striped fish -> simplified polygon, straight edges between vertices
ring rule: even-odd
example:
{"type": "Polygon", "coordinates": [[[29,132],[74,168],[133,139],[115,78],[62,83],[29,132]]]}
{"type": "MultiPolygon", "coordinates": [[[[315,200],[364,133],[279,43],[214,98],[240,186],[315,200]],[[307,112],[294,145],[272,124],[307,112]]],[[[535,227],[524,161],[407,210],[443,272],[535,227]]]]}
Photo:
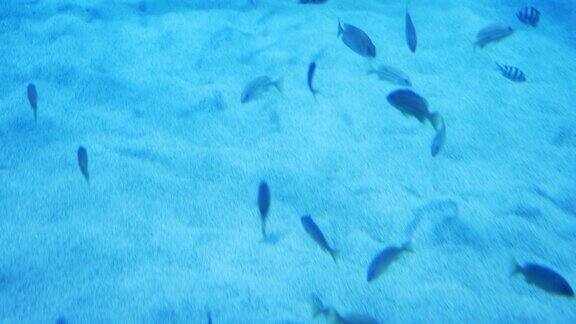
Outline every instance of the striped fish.
{"type": "Polygon", "coordinates": [[[497,63],[497,68],[501,73],[503,76],[515,82],[522,82],[526,81],[526,77],[524,73],[519,68],[511,66],[503,65],[497,63]]]}
{"type": "Polygon", "coordinates": [[[517,12],[516,15],[519,20],[523,23],[527,25],[529,25],[533,27],[537,27],[540,17],[540,12],[536,9],[533,7],[524,7],[524,8],[517,12]]]}

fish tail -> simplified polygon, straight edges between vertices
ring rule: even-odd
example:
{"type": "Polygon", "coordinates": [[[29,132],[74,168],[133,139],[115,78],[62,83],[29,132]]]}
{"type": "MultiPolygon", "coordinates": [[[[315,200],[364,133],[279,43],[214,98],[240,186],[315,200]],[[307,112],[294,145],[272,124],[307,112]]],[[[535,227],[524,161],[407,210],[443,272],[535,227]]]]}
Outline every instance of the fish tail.
{"type": "Polygon", "coordinates": [[[313,295],[310,302],[312,309],[312,317],[315,318],[319,316],[320,314],[324,313],[325,308],[322,302],[318,296],[317,295],[313,295]]]}
{"type": "Polygon", "coordinates": [[[494,68],[498,71],[503,71],[504,68],[503,67],[500,63],[496,62],[495,63],[496,67],[494,68]]]}
{"type": "Polygon", "coordinates": [[[433,127],[437,132],[444,127],[444,122],[443,117],[437,112],[433,112],[435,113],[431,113],[428,118],[430,121],[433,127]]]}
{"type": "Polygon", "coordinates": [[[284,86],[283,83],[284,83],[283,78],[280,78],[274,82],[274,86],[278,91],[282,93],[284,88],[282,87],[284,86]]]}
{"type": "Polygon", "coordinates": [[[311,92],[313,96],[315,101],[316,101],[317,104],[318,102],[317,96],[320,92],[320,91],[315,89],[311,89],[311,92]]]}
{"type": "Polygon", "coordinates": [[[401,247],[402,250],[410,253],[413,253],[414,251],[412,247],[411,241],[408,241],[404,243],[401,247]]]}
{"type": "Polygon", "coordinates": [[[340,251],[333,249],[332,248],[329,252],[332,258],[335,263],[338,263],[338,260],[340,256],[340,251]]]}
{"type": "Polygon", "coordinates": [[[342,27],[340,19],[338,17],[338,28],[337,37],[340,37],[343,33],[344,31],[342,27]]]}
{"type": "Polygon", "coordinates": [[[266,232],[266,224],[263,220],[261,226],[261,231],[263,239],[263,241],[266,241],[267,237],[266,232]]]}
{"type": "Polygon", "coordinates": [[[510,259],[511,269],[510,275],[513,276],[518,274],[521,273],[522,269],[521,265],[517,262],[515,258],[511,257],[513,258],[510,259]]]}

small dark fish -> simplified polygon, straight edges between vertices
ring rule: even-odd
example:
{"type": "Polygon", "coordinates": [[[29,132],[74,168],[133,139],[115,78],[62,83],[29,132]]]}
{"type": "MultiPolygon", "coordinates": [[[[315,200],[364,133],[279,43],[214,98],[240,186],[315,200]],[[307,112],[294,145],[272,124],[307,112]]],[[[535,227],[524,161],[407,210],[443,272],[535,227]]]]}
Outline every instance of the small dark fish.
{"type": "Polygon", "coordinates": [[[516,13],[517,18],[523,23],[527,25],[529,25],[533,27],[537,27],[540,17],[540,13],[536,8],[527,6],[522,9],[516,13]]]}
{"type": "Polygon", "coordinates": [[[325,317],[328,324],[378,324],[379,322],[375,319],[365,315],[359,314],[350,313],[343,316],[333,307],[329,306],[325,306],[318,296],[313,295],[311,299],[312,313],[314,319],[320,315],[322,315],[325,317]]]}
{"type": "Polygon", "coordinates": [[[87,151],[82,145],[78,149],[77,153],[78,161],[79,166],[82,173],[87,182],[89,182],[88,162],[88,158],[87,151]]]}
{"type": "Polygon", "coordinates": [[[407,44],[411,52],[415,53],[417,45],[417,40],[415,28],[412,20],[410,15],[407,10],[405,18],[405,28],[406,38],[407,44]]]}
{"type": "Polygon", "coordinates": [[[488,44],[492,42],[496,42],[506,37],[512,35],[513,31],[512,27],[496,23],[488,26],[479,31],[476,37],[475,45],[481,48],[488,44]]]}
{"type": "Polygon", "coordinates": [[[313,220],[310,215],[305,215],[301,217],[301,223],[305,230],[322,249],[330,254],[335,262],[337,257],[338,253],[335,249],[331,248],[327,242],[322,232],[313,220]]]}
{"type": "Polygon", "coordinates": [[[388,102],[406,116],[412,116],[418,119],[422,123],[429,119],[435,126],[435,119],[438,114],[436,113],[430,113],[428,109],[428,103],[425,99],[410,89],[399,89],[390,93],[387,97],[388,102]]]}
{"type": "Polygon", "coordinates": [[[37,120],[37,93],[36,86],[32,83],[30,83],[27,87],[27,96],[30,104],[33,111],[35,123],[37,120]]]}
{"type": "Polygon", "coordinates": [[[258,197],[258,205],[260,213],[261,219],[261,228],[263,237],[265,240],[267,236],[266,233],[266,222],[270,206],[271,197],[270,190],[268,185],[265,181],[261,181],[259,186],[258,197]]]}
{"type": "Polygon", "coordinates": [[[404,252],[413,252],[408,241],[400,247],[392,246],[388,247],[377,254],[373,259],[370,264],[368,268],[367,275],[367,281],[371,282],[384,272],[390,265],[394,261],[404,252]]]}
{"type": "Polygon", "coordinates": [[[344,23],[342,24],[338,20],[338,31],[337,35],[338,37],[342,36],[342,39],[345,45],[358,54],[364,57],[372,58],[376,57],[376,48],[372,41],[366,33],[360,29],[352,25],[344,23]]]}
{"type": "Polygon", "coordinates": [[[316,100],[316,95],[318,92],[318,90],[315,90],[313,87],[313,80],[316,68],[316,64],[315,62],[311,62],[309,66],[307,76],[307,82],[309,90],[310,90],[316,100]]]}
{"type": "Polygon", "coordinates": [[[522,274],[527,282],[536,286],[550,293],[570,297],[574,297],[574,292],[569,283],[560,274],[549,268],[538,264],[530,263],[526,263],[523,267],[514,261],[514,266],[512,274],[522,274]]]}
{"type": "Polygon", "coordinates": [[[497,68],[501,73],[503,76],[515,82],[524,82],[526,81],[526,77],[525,75],[519,68],[511,66],[503,65],[496,63],[497,67],[497,68]]]}

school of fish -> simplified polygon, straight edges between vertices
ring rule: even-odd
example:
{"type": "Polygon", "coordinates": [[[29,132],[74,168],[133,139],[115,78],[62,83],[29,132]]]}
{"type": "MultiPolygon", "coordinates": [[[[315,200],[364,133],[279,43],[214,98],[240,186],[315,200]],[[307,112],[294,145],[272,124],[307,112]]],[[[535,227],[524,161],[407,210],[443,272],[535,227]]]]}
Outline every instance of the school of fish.
{"type": "MultiPolygon", "coordinates": [[[[407,117],[413,117],[421,123],[430,122],[435,133],[431,144],[430,155],[435,158],[444,148],[446,140],[446,125],[443,117],[437,112],[430,112],[428,100],[412,89],[413,84],[409,76],[401,70],[393,66],[387,65],[372,66],[372,61],[377,55],[376,45],[366,31],[354,25],[337,20],[337,36],[349,50],[367,60],[371,66],[366,74],[376,75],[379,79],[401,87],[387,94],[388,104],[407,117]]],[[[512,275],[522,275],[528,283],[550,294],[566,297],[574,297],[574,292],[568,281],[555,270],[547,266],[530,262],[521,265],[514,261],[512,275]]],[[[375,285],[377,280],[395,263],[402,263],[406,253],[413,253],[416,259],[418,254],[413,252],[410,241],[399,246],[393,245],[385,246],[366,262],[366,283],[375,285]]],[[[300,219],[304,234],[322,250],[328,254],[336,263],[339,258],[345,258],[328,240],[321,229],[329,222],[324,216],[319,218],[321,227],[309,214],[304,214],[300,219]]],[[[259,99],[272,90],[282,93],[282,78],[273,78],[265,74],[251,79],[244,87],[239,101],[243,105],[259,99]]],[[[318,296],[314,294],[311,301],[314,317],[323,315],[329,323],[379,323],[370,316],[351,313],[343,315],[333,307],[324,305],[318,296]]],[[[474,47],[482,48],[510,37],[514,32],[513,28],[505,24],[495,22],[484,27],[477,33],[474,47]]],[[[268,223],[270,222],[271,190],[267,181],[261,180],[257,193],[257,203],[261,226],[260,233],[264,242],[268,241],[268,223]]],[[[406,45],[411,53],[416,54],[417,48],[417,40],[416,25],[407,8],[404,16],[406,45]]],[[[533,7],[528,6],[518,11],[515,16],[523,24],[536,28],[540,21],[540,11],[533,7]]],[[[528,79],[523,71],[514,66],[496,63],[496,68],[505,78],[515,82],[524,82],[528,79]]],[[[314,84],[319,62],[315,60],[309,63],[306,78],[306,86],[316,101],[320,92],[314,84]]],[[[35,83],[29,83],[27,87],[27,98],[33,113],[34,122],[38,122],[39,93],[35,83]]],[[[81,175],[90,184],[90,177],[87,148],[79,146],[77,150],[77,160],[81,175]]],[[[328,0],[299,0],[299,4],[323,4],[328,0]]],[[[207,312],[208,323],[212,323],[212,314],[207,312]]],[[[63,316],[56,322],[65,323],[63,316]]],[[[251,0],[252,5],[257,6],[257,1],[251,0]]]]}

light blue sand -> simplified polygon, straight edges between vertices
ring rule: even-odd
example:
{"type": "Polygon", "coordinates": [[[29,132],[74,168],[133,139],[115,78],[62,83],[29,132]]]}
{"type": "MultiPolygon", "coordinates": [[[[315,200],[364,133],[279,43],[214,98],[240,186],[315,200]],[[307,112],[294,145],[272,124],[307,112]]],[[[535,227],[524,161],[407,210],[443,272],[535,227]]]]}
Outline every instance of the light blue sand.
{"type": "Polygon", "coordinates": [[[408,7],[419,39],[416,54],[407,49],[404,30],[406,3],[392,0],[329,0],[325,4],[305,5],[288,0],[212,0],[0,0],[0,323],[54,323],[59,318],[70,323],[206,323],[209,310],[214,323],[324,323],[325,317],[312,318],[310,300],[315,295],[341,313],[362,313],[384,323],[566,323],[576,321],[576,300],[551,294],[511,273],[513,260],[545,264],[576,286],[576,2],[572,0],[457,0],[411,1],[408,7]],[[409,74],[413,87],[446,122],[446,140],[438,156],[429,154],[435,129],[403,115],[388,103],[387,94],[400,87],[366,72],[382,63],[409,74]],[[338,19],[366,31],[377,48],[377,57],[369,60],[353,52],[336,36],[338,19]],[[365,273],[373,257],[385,247],[409,241],[414,252],[400,255],[380,277],[368,284],[365,273]],[[477,31],[496,21],[514,27],[513,35],[480,49],[473,46],[477,31]],[[262,74],[283,82],[280,91],[273,87],[251,102],[240,104],[241,93],[249,82],[262,74]],[[339,251],[337,263],[313,241],[302,227],[300,216],[310,214],[330,245],[339,251]],[[268,240],[263,242],[257,201],[258,185],[263,179],[270,185],[271,205],[267,221],[268,240]],[[543,13],[537,28],[522,24],[514,14],[528,4],[543,13]],[[494,62],[519,67],[528,81],[518,83],[502,77],[494,62]],[[90,174],[88,184],[78,166],[77,149],[81,145],[87,148],[90,174]],[[38,89],[37,124],[25,92],[30,82],[38,89]],[[306,84],[309,62],[317,62],[313,83],[317,101],[306,84]]]}

